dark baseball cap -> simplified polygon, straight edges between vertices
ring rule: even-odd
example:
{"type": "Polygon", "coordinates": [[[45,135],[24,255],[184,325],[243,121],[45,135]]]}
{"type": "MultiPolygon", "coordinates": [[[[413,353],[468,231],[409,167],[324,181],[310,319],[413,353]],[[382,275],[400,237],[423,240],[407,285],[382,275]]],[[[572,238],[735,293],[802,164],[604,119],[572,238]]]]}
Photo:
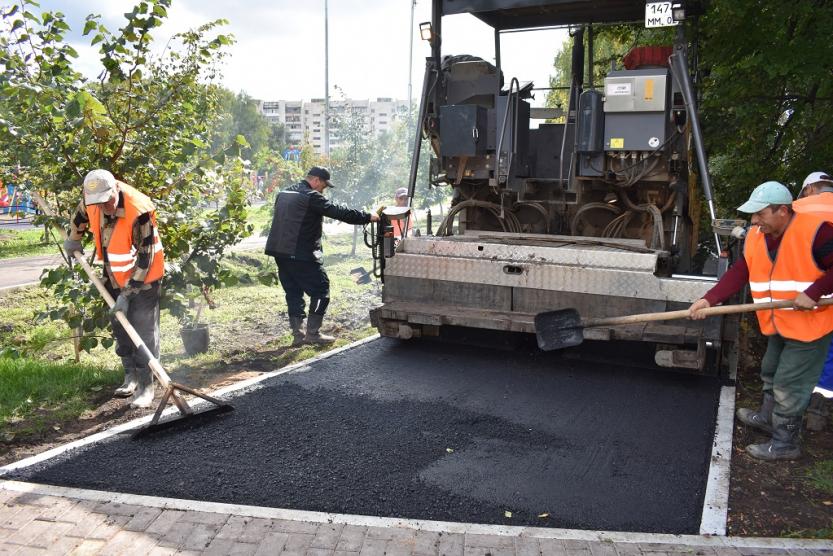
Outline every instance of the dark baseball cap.
{"type": "Polygon", "coordinates": [[[335,187],[330,180],[331,176],[329,170],[324,167],[313,166],[308,172],[307,175],[317,177],[325,181],[327,186],[333,188],[335,187]]]}

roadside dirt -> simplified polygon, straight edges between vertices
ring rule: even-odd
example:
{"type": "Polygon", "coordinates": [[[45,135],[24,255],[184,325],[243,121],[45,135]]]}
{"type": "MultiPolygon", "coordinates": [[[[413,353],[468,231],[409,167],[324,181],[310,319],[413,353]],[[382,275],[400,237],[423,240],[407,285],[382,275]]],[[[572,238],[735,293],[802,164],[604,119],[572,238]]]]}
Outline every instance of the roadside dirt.
{"type": "MultiPolygon", "coordinates": [[[[753,431],[735,422],[730,492],[729,534],[743,536],[787,536],[810,537],[821,536],[827,538],[833,537],[833,493],[818,491],[807,478],[808,473],[818,461],[833,460],[833,423],[829,420],[827,428],[824,432],[803,432],[803,455],[798,461],[770,463],[758,461],[748,456],[744,449],[748,444],[766,441],[764,434],[753,431]]],[[[759,364],[766,347],[766,339],[760,335],[754,322],[745,321],[746,341],[739,366],[737,385],[737,407],[757,407],[760,401],[761,391],[759,364]]]]}

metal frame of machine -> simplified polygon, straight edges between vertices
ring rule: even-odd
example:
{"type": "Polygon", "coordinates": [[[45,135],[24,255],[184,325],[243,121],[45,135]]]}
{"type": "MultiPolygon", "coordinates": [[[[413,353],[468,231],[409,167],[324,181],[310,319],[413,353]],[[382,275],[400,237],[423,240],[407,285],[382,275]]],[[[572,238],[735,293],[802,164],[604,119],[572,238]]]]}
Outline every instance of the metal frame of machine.
{"type": "MultiPolygon", "coordinates": [[[[642,20],[646,4],[639,0],[434,0],[430,30],[432,55],[427,59],[409,185],[413,199],[422,138],[428,138],[432,151],[430,182],[454,188],[451,208],[434,235],[404,238],[395,250],[385,250],[383,305],[371,311],[371,319],[382,335],[403,338],[438,334],[444,325],[534,333],[534,315],[543,311],[572,307],[588,318],[682,309],[707,291],[716,277],[693,275],[693,256],[698,244],[701,194],[714,222],[715,208],[689,68],[686,37],[680,25],[674,46],[656,50],[633,68],[611,70],[599,87],[592,82],[593,24],[642,20]],[[503,76],[500,53],[501,31],[570,26],[574,44],[567,110],[531,108],[528,101],[534,85],[503,76]],[[468,12],[494,28],[495,64],[469,55],[442,56],[442,16],[468,12]],[[530,127],[530,119],[545,120],[536,127],[530,127]],[[564,122],[551,123],[560,114],[564,122]]],[[[655,343],[655,362],[661,366],[713,371],[716,367],[727,372],[736,359],[736,318],[595,329],[589,338],[655,343]]],[[[712,236],[716,253],[724,252],[717,231],[712,236]]]]}

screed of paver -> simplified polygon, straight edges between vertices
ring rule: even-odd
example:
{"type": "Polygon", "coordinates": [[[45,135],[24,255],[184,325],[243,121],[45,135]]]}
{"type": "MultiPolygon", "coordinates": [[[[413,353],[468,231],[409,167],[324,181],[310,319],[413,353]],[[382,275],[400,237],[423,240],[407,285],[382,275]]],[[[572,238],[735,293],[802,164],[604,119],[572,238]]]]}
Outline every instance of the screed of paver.
{"type": "MultiPolygon", "coordinates": [[[[50,484],[180,498],[339,513],[496,524],[674,533],[698,532],[720,386],[716,379],[576,360],[554,353],[492,350],[421,341],[405,343],[382,338],[271,379],[232,401],[237,410],[226,415],[194,418],[139,441],[121,435],[11,473],[8,477],[50,484]]],[[[360,549],[372,552],[380,540],[368,535],[360,549]]]]}

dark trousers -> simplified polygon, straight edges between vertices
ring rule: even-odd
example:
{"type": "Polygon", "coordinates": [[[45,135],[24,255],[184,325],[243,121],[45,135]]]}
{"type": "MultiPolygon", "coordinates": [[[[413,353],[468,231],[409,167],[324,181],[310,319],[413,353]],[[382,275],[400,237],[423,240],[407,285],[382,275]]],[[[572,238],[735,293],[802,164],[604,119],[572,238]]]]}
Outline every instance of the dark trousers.
{"type": "Polygon", "coordinates": [[[314,261],[300,261],[286,258],[274,257],[278,267],[278,276],[285,293],[289,317],[306,317],[304,294],[310,296],[310,313],[324,315],[330,300],[329,289],[330,284],[329,279],[321,264],[314,261]]]}
{"type": "MultiPolygon", "coordinates": [[[[126,316],[154,357],[158,359],[160,350],[160,303],[161,291],[160,282],[156,281],[149,289],[143,290],[131,298],[129,308],[126,316]]],[[[116,352],[125,364],[132,358],[135,367],[140,369],[148,365],[148,359],[144,353],[136,349],[130,337],[115,317],[111,318],[112,333],[116,342],[116,352]]],[[[108,283],[107,288],[115,300],[119,290],[112,289],[108,283]]]]}

